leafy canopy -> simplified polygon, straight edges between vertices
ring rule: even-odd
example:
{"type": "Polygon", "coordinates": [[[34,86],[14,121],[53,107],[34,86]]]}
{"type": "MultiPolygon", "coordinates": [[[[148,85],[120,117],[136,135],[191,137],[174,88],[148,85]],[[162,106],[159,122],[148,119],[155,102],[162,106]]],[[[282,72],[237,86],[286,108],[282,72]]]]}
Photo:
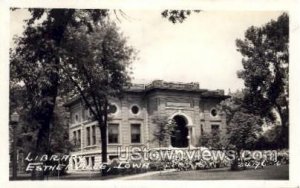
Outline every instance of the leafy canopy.
{"type": "Polygon", "coordinates": [[[242,63],[244,69],[238,73],[238,77],[244,80],[245,88],[246,86],[245,95],[245,106],[252,112],[271,121],[276,121],[278,113],[282,126],[288,126],[288,114],[289,110],[288,97],[288,78],[289,56],[288,48],[289,40],[289,17],[285,12],[275,21],[273,20],[261,27],[250,27],[245,33],[245,39],[239,39],[236,41],[237,49],[243,56],[242,63]]]}

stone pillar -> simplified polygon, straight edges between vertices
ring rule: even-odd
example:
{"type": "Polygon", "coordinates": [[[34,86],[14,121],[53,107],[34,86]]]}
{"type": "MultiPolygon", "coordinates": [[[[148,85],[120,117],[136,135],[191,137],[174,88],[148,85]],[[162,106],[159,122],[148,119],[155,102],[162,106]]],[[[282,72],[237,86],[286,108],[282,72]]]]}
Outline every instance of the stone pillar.
{"type": "Polygon", "coordinates": [[[77,156],[72,156],[71,159],[72,168],[73,170],[77,170],[78,168],[77,160],[77,156]],[[74,167],[73,165],[74,163],[74,167]]]}
{"type": "Polygon", "coordinates": [[[88,164],[87,169],[91,170],[92,163],[91,165],[92,162],[91,159],[90,155],[88,158],[88,162],[89,166],[88,164]]]}
{"type": "Polygon", "coordinates": [[[189,148],[194,146],[192,144],[193,137],[192,130],[194,126],[192,125],[187,125],[188,131],[188,137],[187,135],[188,142],[188,146],[189,148]]]}

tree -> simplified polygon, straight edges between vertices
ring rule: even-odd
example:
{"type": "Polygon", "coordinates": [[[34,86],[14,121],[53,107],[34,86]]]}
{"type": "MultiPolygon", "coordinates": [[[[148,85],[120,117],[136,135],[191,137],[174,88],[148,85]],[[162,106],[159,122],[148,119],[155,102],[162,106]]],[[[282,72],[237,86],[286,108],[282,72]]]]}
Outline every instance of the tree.
{"type": "Polygon", "coordinates": [[[240,152],[245,149],[253,149],[259,138],[261,134],[262,128],[261,128],[264,122],[260,116],[253,113],[244,107],[244,95],[243,91],[239,92],[233,93],[231,98],[227,99],[220,104],[219,108],[226,116],[226,125],[227,123],[226,131],[226,135],[222,139],[223,147],[226,149],[231,149],[236,151],[235,159],[232,164],[231,168],[234,170],[238,169],[238,160],[240,157],[240,152]]]}
{"type": "MultiPolygon", "coordinates": [[[[16,85],[10,85],[10,111],[14,112],[17,111],[20,115],[20,121],[17,128],[17,150],[22,153],[24,157],[30,153],[35,153],[36,146],[37,136],[39,130],[39,126],[37,122],[28,115],[30,113],[28,109],[24,108],[24,103],[26,103],[26,95],[25,97],[26,90],[24,86],[16,85]]],[[[66,110],[63,106],[63,101],[59,99],[55,106],[54,113],[54,119],[50,122],[51,126],[49,130],[49,143],[50,147],[48,155],[55,154],[65,154],[72,150],[72,146],[68,138],[68,123],[67,125],[68,115],[66,110]]],[[[21,170],[24,170],[26,167],[27,161],[24,161],[25,168],[21,170]]],[[[25,159],[21,157],[19,161],[20,162],[25,159]]],[[[13,137],[10,135],[10,139],[13,137]]],[[[10,129],[10,133],[12,132],[10,129]]]]}
{"type": "MultiPolygon", "coordinates": [[[[49,134],[50,124],[55,106],[56,98],[59,94],[60,90],[64,90],[67,84],[62,84],[64,81],[64,76],[60,74],[61,71],[60,60],[64,53],[62,42],[65,36],[65,32],[68,27],[75,29],[85,25],[87,29],[83,32],[90,33],[95,26],[100,24],[108,15],[110,11],[103,9],[41,9],[35,8],[33,9],[28,9],[32,16],[26,21],[26,26],[22,37],[15,38],[16,48],[10,51],[11,72],[10,84],[24,83],[26,91],[27,104],[23,105],[30,111],[29,115],[37,122],[39,128],[36,145],[36,153],[42,153],[47,152],[49,148],[49,134]]],[[[164,13],[165,17],[176,15],[176,11],[168,11],[164,13]]],[[[180,15],[178,18],[186,14],[179,11],[180,15]]],[[[17,11],[17,8],[12,8],[11,11],[17,11]]],[[[124,14],[120,9],[119,11],[123,16],[124,14]]],[[[117,17],[116,10],[113,11],[117,17]]],[[[187,15],[189,11],[184,11],[187,15]]]]}
{"type": "Polygon", "coordinates": [[[285,143],[281,141],[289,138],[281,138],[282,134],[282,126],[278,125],[275,125],[268,130],[264,132],[258,140],[256,144],[256,148],[259,149],[274,149],[283,148],[285,147],[285,143]]]}
{"type": "MultiPolygon", "coordinates": [[[[170,137],[174,134],[175,128],[177,125],[176,121],[173,119],[169,119],[167,116],[157,115],[152,118],[152,123],[156,126],[153,132],[153,139],[150,141],[154,142],[158,142],[159,148],[160,150],[162,146],[166,146],[169,142],[170,141],[170,137]]],[[[164,168],[165,164],[161,167],[164,168]]],[[[166,162],[164,161],[166,160],[162,161],[160,162],[166,162]]],[[[162,152],[161,150],[160,152],[162,152]]]]}
{"type": "Polygon", "coordinates": [[[253,149],[257,140],[259,137],[259,132],[261,131],[261,127],[263,123],[260,117],[256,116],[253,116],[252,114],[241,112],[237,112],[233,117],[230,124],[228,125],[227,126],[227,130],[229,135],[228,138],[229,138],[228,143],[234,147],[232,148],[236,150],[236,155],[235,159],[232,164],[232,169],[235,170],[237,169],[238,165],[237,161],[240,157],[240,152],[245,149],[253,149]]]}
{"type": "Polygon", "coordinates": [[[70,142],[69,137],[69,127],[68,122],[69,118],[69,114],[64,106],[64,102],[62,98],[58,96],[57,101],[54,110],[53,120],[51,122],[49,138],[49,145],[51,154],[55,154],[64,155],[70,152],[73,148],[73,144],[70,142]]]}
{"type": "Polygon", "coordinates": [[[153,140],[151,141],[158,142],[159,146],[160,147],[167,144],[168,143],[170,138],[173,134],[175,127],[177,126],[175,121],[173,119],[169,119],[167,116],[163,116],[157,115],[152,118],[153,125],[154,123],[156,126],[153,133],[153,140]]]}
{"type": "MultiPolygon", "coordinates": [[[[93,31],[86,33],[88,26],[83,26],[76,29],[72,28],[68,28],[66,32],[66,36],[63,43],[63,47],[65,52],[61,59],[62,74],[65,75],[67,82],[68,80],[71,88],[75,88],[75,92],[83,101],[85,105],[90,111],[93,117],[98,123],[101,135],[101,149],[102,161],[103,163],[107,162],[107,124],[109,116],[109,99],[114,98],[122,98],[124,91],[130,87],[131,83],[129,66],[134,58],[135,52],[133,48],[128,45],[126,39],[118,30],[116,24],[108,21],[94,27],[93,31]]],[[[105,175],[105,171],[103,171],[103,175],[105,175]]]]}
{"type": "Polygon", "coordinates": [[[55,107],[56,99],[59,93],[59,88],[63,82],[63,78],[60,74],[61,70],[59,67],[61,57],[64,51],[62,47],[62,41],[65,34],[66,28],[70,27],[77,28],[82,25],[85,25],[90,29],[85,32],[92,30],[93,25],[99,24],[107,14],[107,10],[87,10],[65,9],[29,9],[32,17],[26,21],[26,27],[22,37],[16,38],[15,41],[17,47],[11,51],[10,55],[11,59],[11,83],[25,83],[27,103],[25,106],[29,110],[31,118],[35,120],[39,127],[36,145],[36,153],[49,153],[49,134],[50,124],[53,118],[53,112],[55,107]]]}
{"type": "Polygon", "coordinates": [[[273,122],[279,119],[282,126],[281,137],[285,147],[288,147],[288,136],[289,114],[289,102],[288,79],[289,57],[288,47],[289,41],[289,17],[285,12],[275,21],[273,20],[261,27],[257,27],[251,26],[245,33],[245,39],[239,39],[236,41],[237,49],[243,56],[242,63],[244,69],[238,73],[238,77],[244,80],[245,88],[244,107],[253,113],[262,117],[267,121],[273,122]]]}
{"type": "Polygon", "coordinates": [[[243,149],[252,149],[254,146],[255,142],[258,137],[261,130],[261,126],[263,123],[260,117],[251,115],[251,114],[243,112],[239,112],[235,113],[229,125],[227,125],[227,130],[230,135],[229,138],[229,143],[233,145],[237,149],[235,150],[239,151],[243,149]]]}

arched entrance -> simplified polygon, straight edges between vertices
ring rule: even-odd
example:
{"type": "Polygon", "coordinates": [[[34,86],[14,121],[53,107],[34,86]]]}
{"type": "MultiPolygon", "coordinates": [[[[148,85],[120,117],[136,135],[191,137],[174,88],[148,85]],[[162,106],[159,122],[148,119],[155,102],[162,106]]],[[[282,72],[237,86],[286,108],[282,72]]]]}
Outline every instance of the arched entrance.
{"type": "Polygon", "coordinates": [[[171,137],[171,143],[172,147],[188,147],[189,143],[188,138],[187,139],[188,134],[189,134],[187,125],[188,123],[185,117],[181,115],[175,115],[173,118],[177,125],[175,128],[173,133],[171,137]]]}

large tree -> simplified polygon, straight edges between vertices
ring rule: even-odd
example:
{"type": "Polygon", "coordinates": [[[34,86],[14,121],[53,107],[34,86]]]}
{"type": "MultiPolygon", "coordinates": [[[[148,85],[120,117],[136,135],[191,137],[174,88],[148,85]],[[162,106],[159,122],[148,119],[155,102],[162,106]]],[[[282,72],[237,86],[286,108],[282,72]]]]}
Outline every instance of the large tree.
{"type": "Polygon", "coordinates": [[[55,107],[56,99],[59,93],[59,88],[64,80],[60,74],[61,70],[60,68],[61,58],[64,51],[62,43],[67,27],[77,28],[83,25],[87,26],[90,29],[86,30],[86,34],[91,31],[94,25],[99,24],[107,14],[107,10],[87,10],[65,9],[29,9],[31,16],[26,22],[26,26],[22,36],[15,39],[16,48],[12,50],[10,54],[11,60],[11,84],[20,83],[24,83],[26,90],[27,104],[24,106],[29,109],[29,114],[37,123],[39,128],[36,145],[36,153],[49,153],[49,135],[50,125],[53,118],[53,112],[55,107]]]}
{"type": "MultiPolygon", "coordinates": [[[[22,36],[14,39],[16,48],[12,49],[10,55],[11,69],[11,77],[10,82],[13,86],[17,83],[24,83],[26,90],[27,105],[23,105],[29,110],[28,114],[37,122],[39,128],[36,145],[36,153],[46,153],[49,148],[49,131],[57,96],[59,95],[59,89],[64,81],[65,77],[60,75],[60,59],[64,52],[62,45],[62,41],[65,36],[65,33],[68,27],[77,29],[82,26],[88,27],[84,32],[88,33],[92,31],[94,27],[102,22],[108,15],[110,11],[102,9],[43,9],[33,8],[28,10],[31,15],[29,19],[25,21],[26,25],[22,36]]],[[[187,10],[166,10],[161,14],[174,23],[183,21],[192,12],[187,10]]],[[[118,11],[123,16],[125,15],[123,11],[119,10],[112,10],[118,20],[118,11]]],[[[12,8],[12,11],[16,11],[16,8],[12,8]]]]}
{"type": "Polygon", "coordinates": [[[289,53],[288,49],[289,43],[289,16],[285,13],[277,18],[277,20],[273,20],[261,27],[256,27],[252,26],[245,32],[245,36],[244,40],[238,39],[236,43],[238,51],[242,54],[243,58],[242,60],[243,68],[238,74],[239,78],[242,78],[246,87],[244,101],[245,107],[253,113],[259,115],[269,122],[273,122],[277,121],[281,123],[282,128],[281,137],[285,147],[288,147],[288,136],[289,114],[289,100],[288,79],[289,57],[289,53]]]}
{"type": "Polygon", "coordinates": [[[64,46],[65,52],[61,60],[62,74],[66,76],[66,80],[70,83],[69,87],[74,88],[74,92],[82,99],[86,107],[91,113],[93,117],[98,123],[100,129],[101,139],[102,162],[107,162],[107,124],[109,116],[109,99],[114,98],[122,98],[124,91],[130,87],[130,64],[134,58],[135,52],[132,47],[128,46],[126,38],[118,31],[117,25],[108,21],[99,26],[95,26],[92,32],[86,33],[87,27],[83,26],[76,29],[72,28],[68,28],[64,42],[64,46]]]}
{"type": "MultiPolygon", "coordinates": [[[[18,153],[24,157],[19,157],[18,163],[23,164],[21,171],[25,170],[27,165],[28,161],[21,161],[30,153],[35,153],[36,148],[35,145],[37,140],[36,136],[39,130],[39,126],[38,122],[30,116],[30,112],[28,108],[24,108],[24,103],[27,104],[26,97],[26,91],[25,86],[15,85],[10,85],[10,110],[14,112],[18,112],[20,116],[20,122],[16,128],[17,136],[16,135],[18,153]]],[[[49,131],[49,148],[48,154],[65,154],[72,150],[72,145],[69,141],[68,128],[67,120],[68,122],[68,114],[63,106],[63,102],[59,97],[54,109],[52,122],[51,120],[50,124],[51,124],[49,131]]],[[[12,134],[12,127],[10,127],[10,134],[12,134]]],[[[13,135],[10,135],[10,139],[12,139],[13,135]]],[[[14,152],[11,149],[10,152],[14,152]]],[[[21,165],[17,166],[21,168],[21,165]]]]}
{"type": "Polygon", "coordinates": [[[15,41],[17,47],[11,51],[11,84],[24,83],[26,90],[27,104],[24,106],[29,109],[29,114],[39,125],[35,153],[50,153],[49,133],[51,122],[55,119],[53,113],[56,102],[57,96],[72,91],[78,94],[83,100],[92,113],[94,118],[98,121],[101,132],[102,148],[102,158],[103,162],[107,162],[106,141],[106,127],[107,117],[108,97],[119,97],[123,89],[130,85],[130,80],[127,68],[131,60],[133,53],[132,47],[127,46],[125,38],[119,34],[116,25],[108,23],[108,10],[87,10],[65,9],[28,9],[31,13],[31,18],[26,21],[26,27],[22,37],[16,38],[15,41]],[[75,86],[75,90],[72,90],[72,86],[75,86]]]}

